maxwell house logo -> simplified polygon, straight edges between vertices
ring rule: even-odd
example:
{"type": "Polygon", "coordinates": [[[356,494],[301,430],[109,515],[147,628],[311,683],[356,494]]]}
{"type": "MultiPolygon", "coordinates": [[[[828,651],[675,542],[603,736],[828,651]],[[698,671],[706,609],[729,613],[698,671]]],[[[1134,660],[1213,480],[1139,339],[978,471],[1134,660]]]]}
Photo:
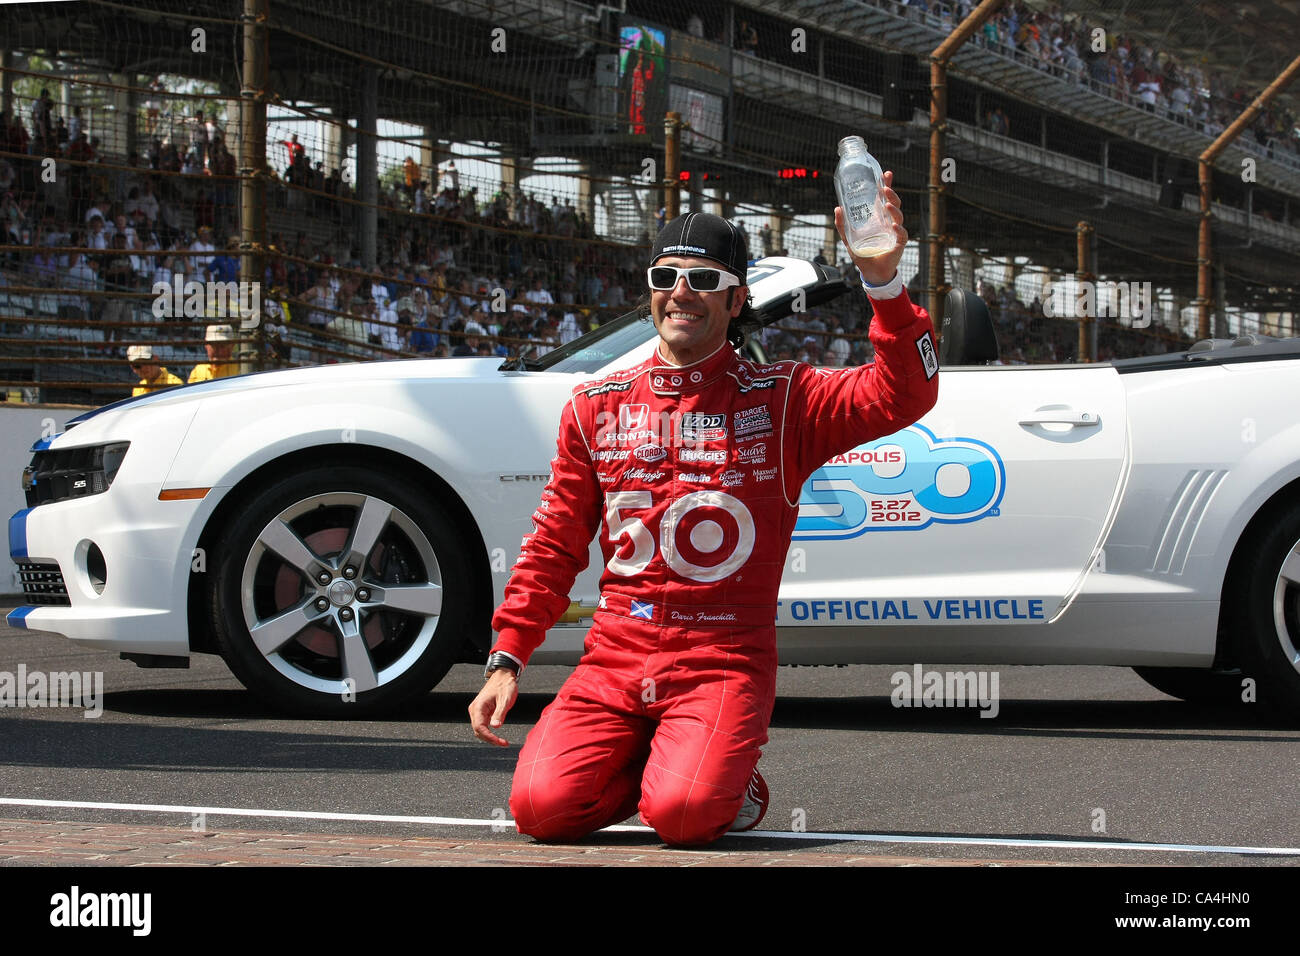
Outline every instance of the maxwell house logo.
{"type": "Polygon", "coordinates": [[[649,410],[648,404],[619,404],[619,431],[628,431],[644,428],[648,420],[649,410]]]}
{"type": "Polygon", "coordinates": [[[860,446],[829,461],[810,476],[801,491],[794,539],[831,539],[855,537],[868,531],[919,529],[934,523],[965,523],[997,515],[1006,480],[1004,464],[994,447],[970,438],[937,439],[929,429],[917,424],[890,436],[860,446]]]}

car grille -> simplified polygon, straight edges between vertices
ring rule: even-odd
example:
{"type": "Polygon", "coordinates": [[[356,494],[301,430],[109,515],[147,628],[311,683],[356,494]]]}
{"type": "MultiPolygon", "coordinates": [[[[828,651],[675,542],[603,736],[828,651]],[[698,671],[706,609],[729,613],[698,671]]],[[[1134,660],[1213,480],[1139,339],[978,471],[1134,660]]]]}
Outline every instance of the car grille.
{"type": "Polygon", "coordinates": [[[23,476],[23,485],[28,507],[104,493],[110,486],[127,448],[127,443],[61,449],[43,449],[35,453],[23,476]]]}
{"type": "Polygon", "coordinates": [[[30,605],[71,606],[61,569],[57,563],[20,562],[17,565],[23,590],[25,603],[30,605]]]}

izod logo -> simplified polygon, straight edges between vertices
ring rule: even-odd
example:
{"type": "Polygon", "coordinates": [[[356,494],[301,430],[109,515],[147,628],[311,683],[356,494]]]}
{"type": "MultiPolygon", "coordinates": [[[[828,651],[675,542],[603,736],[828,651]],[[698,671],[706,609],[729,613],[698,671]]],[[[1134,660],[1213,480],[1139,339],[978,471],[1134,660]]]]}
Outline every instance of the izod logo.
{"type": "Polygon", "coordinates": [[[710,414],[694,412],[687,412],[682,414],[680,426],[682,439],[685,441],[698,442],[717,441],[726,438],[726,414],[710,414]]]}

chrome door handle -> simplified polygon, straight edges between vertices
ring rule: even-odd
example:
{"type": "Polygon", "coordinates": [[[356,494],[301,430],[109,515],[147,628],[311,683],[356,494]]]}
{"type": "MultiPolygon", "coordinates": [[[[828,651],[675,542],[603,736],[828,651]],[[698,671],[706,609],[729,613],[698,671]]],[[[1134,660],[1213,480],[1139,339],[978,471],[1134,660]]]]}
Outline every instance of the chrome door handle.
{"type": "Polygon", "coordinates": [[[1093,427],[1100,424],[1100,417],[1095,413],[1084,411],[1077,411],[1070,406],[1052,408],[1041,408],[1020,419],[1019,424],[1023,426],[1043,424],[1064,424],[1079,427],[1093,427]]]}

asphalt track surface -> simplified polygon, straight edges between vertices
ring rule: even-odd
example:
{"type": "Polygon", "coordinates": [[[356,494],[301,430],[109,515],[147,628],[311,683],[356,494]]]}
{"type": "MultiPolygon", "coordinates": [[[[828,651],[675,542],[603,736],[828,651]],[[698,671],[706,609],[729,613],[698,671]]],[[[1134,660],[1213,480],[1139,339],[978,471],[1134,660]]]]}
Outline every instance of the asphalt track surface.
{"type": "Polygon", "coordinates": [[[705,850],[668,849],[635,819],[571,847],[547,847],[513,831],[505,809],[517,746],[569,671],[558,667],[532,667],[505,729],[509,750],[478,743],[469,729],[465,708],[482,681],[478,667],[461,664],[434,693],[384,720],[319,721],[284,718],[246,694],[216,657],[196,656],[189,670],[142,670],[105,652],[84,649],[54,635],[4,628],[0,630],[0,670],[103,672],[103,714],[87,719],[80,708],[0,708],[0,864],[252,863],[408,864],[759,865],[1047,864],[1293,866],[1300,861],[1300,749],[1297,723],[1269,718],[1249,706],[1230,711],[1198,708],[1170,699],[1121,668],[998,668],[1000,702],[991,720],[974,708],[898,708],[890,700],[891,676],[904,667],[784,668],[763,768],[773,799],[760,833],[730,836],[705,850]]]}

